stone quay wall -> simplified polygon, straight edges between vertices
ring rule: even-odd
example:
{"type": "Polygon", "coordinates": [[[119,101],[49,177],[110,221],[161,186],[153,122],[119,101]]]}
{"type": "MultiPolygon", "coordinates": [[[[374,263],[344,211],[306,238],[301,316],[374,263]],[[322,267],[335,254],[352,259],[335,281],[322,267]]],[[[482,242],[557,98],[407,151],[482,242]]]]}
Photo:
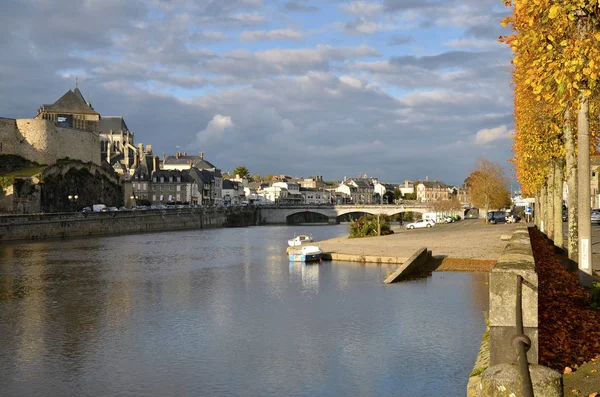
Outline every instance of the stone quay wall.
{"type": "Polygon", "coordinates": [[[6,154],[17,155],[36,163],[49,165],[55,163],[59,159],[68,158],[101,165],[99,134],[82,130],[58,127],[51,121],[40,119],[18,119],[0,118],[0,154],[6,154]]]}
{"type": "Polygon", "coordinates": [[[178,209],[170,210],[133,211],[96,213],[65,213],[10,216],[0,216],[0,242],[24,240],[29,241],[46,239],[143,233],[195,229],[244,226],[253,225],[255,217],[254,210],[240,211],[235,211],[211,209],[178,209]]]}
{"type": "Polygon", "coordinates": [[[517,351],[513,345],[513,338],[517,333],[516,322],[517,276],[523,277],[521,306],[524,333],[529,339],[531,344],[527,354],[534,395],[547,397],[562,396],[562,378],[560,373],[538,364],[538,279],[528,229],[521,225],[513,234],[503,253],[490,272],[489,281],[489,326],[482,340],[477,362],[468,382],[467,389],[467,397],[494,396],[505,397],[522,394],[522,380],[519,372],[517,351]]]}

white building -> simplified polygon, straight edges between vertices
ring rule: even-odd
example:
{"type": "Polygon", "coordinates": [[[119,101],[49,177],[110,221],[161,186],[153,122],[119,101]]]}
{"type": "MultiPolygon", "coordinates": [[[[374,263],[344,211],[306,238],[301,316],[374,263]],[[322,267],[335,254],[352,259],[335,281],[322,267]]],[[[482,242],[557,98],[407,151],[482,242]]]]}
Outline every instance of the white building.
{"type": "Polygon", "coordinates": [[[311,188],[300,188],[300,192],[303,198],[303,204],[314,204],[318,205],[325,204],[331,204],[331,192],[327,190],[323,189],[311,188]]]}
{"type": "Polygon", "coordinates": [[[223,190],[222,188],[223,201],[225,205],[238,205],[245,201],[245,190],[242,182],[238,182],[230,180],[225,179],[223,182],[223,190]]]}
{"type": "Polygon", "coordinates": [[[289,203],[302,203],[304,199],[300,191],[300,186],[298,183],[282,181],[273,183],[272,187],[278,187],[287,190],[287,195],[284,200],[280,200],[289,203]]]}

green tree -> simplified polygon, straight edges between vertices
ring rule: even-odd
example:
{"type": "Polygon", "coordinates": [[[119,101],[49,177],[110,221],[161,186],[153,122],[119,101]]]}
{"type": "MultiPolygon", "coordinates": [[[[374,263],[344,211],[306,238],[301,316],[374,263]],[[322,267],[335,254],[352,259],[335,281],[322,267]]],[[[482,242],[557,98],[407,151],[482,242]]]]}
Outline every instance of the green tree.
{"type": "Polygon", "coordinates": [[[416,194],[416,192],[412,192],[414,193],[409,193],[405,194],[404,199],[407,200],[415,200],[417,199],[416,194]]]}
{"type": "Polygon", "coordinates": [[[244,178],[250,177],[250,173],[246,166],[241,165],[237,167],[236,167],[233,172],[234,176],[237,175],[239,175],[239,177],[244,178]]]}
{"type": "Polygon", "coordinates": [[[394,199],[397,200],[401,198],[402,197],[402,193],[399,188],[395,188],[394,191],[394,199]]]}

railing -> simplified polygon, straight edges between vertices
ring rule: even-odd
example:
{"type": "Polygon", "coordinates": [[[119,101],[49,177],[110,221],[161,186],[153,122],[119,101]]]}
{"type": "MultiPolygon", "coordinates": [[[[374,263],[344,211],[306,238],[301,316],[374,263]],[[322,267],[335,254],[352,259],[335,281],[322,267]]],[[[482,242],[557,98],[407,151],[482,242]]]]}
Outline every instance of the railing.
{"type": "Polygon", "coordinates": [[[523,278],[521,275],[517,275],[516,292],[516,327],[517,333],[512,339],[511,344],[517,350],[519,369],[522,381],[522,390],[524,397],[534,397],[533,389],[527,356],[527,352],[531,346],[531,340],[524,332],[522,308],[522,290],[523,278]]]}

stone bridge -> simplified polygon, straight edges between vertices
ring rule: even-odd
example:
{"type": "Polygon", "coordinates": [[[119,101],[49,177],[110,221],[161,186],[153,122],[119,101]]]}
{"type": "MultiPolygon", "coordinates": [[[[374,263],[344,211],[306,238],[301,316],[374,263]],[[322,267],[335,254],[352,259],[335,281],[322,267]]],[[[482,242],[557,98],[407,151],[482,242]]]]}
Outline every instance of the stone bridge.
{"type": "Polygon", "coordinates": [[[376,205],[365,204],[357,205],[280,205],[259,206],[261,224],[281,224],[288,223],[291,216],[302,213],[310,212],[320,214],[327,218],[329,224],[339,224],[341,216],[352,213],[360,213],[391,215],[408,212],[416,212],[425,213],[434,211],[432,207],[424,203],[416,202],[406,202],[402,204],[376,205]]]}

